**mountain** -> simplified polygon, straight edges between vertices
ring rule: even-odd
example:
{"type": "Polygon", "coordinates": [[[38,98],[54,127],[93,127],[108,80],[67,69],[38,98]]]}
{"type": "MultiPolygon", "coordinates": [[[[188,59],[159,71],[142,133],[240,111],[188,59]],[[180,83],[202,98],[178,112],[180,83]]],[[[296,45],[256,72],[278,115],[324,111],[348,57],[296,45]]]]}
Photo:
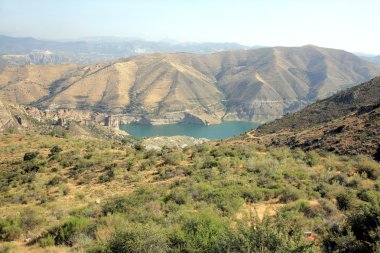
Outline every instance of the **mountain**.
{"type": "Polygon", "coordinates": [[[282,118],[263,125],[248,135],[264,139],[272,145],[287,145],[293,148],[300,147],[307,150],[316,149],[323,149],[341,154],[368,154],[376,156],[380,155],[380,77],[375,78],[362,84],[338,93],[328,98],[312,104],[306,107],[301,111],[286,115],[282,118]]]}
{"type": "Polygon", "coordinates": [[[225,120],[241,120],[264,122],[278,118],[285,114],[302,108],[315,100],[324,98],[341,89],[352,86],[380,74],[380,66],[366,62],[354,55],[341,50],[321,48],[311,45],[295,48],[277,47],[215,53],[204,55],[185,53],[155,54],[136,56],[112,62],[76,67],[72,65],[57,65],[10,67],[1,69],[0,94],[3,99],[22,104],[32,104],[46,108],[70,108],[122,114],[124,122],[137,121],[155,124],[172,123],[184,121],[194,122],[215,123],[225,120]]]}
{"type": "Polygon", "coordinates": [[[53,82],[76,69],[76,65],[23,65],[25,66],[13,67],[6,67],[0,68],[0,99],[11,103],[26,104],[32,103],[49,94],[49,89],[53,82]]]}
{"type": "Polygon", "coordinates": [[[367,61],[375,63],[380,64],[380,56],[373,56],[369,57],[360,57],[367,61]]]}
{"type": "Polygon", "coordinates": [[[0,66],[11,66],[27,64],[87,64],[113,60],[120,58],[147,53],[164,52],[187,52],[203,54],[231,50],[244,49],[248,49],[249,47],[235,43],[187,43],[163,41],[149,41],[133,38],[110,38],[106,37],[90,38],[85,38],[79,41],[57,41],[39,40],[32,38],[16,38],[0,35],[0,66]]]}
{"type": "Polygon", "coordinates": [[[373,63],[380,64],[380,55],[376,55],[363,53],[359,52],[357,52],[353,53],[362,59],[366,61],[372,62],[373,63]]]}

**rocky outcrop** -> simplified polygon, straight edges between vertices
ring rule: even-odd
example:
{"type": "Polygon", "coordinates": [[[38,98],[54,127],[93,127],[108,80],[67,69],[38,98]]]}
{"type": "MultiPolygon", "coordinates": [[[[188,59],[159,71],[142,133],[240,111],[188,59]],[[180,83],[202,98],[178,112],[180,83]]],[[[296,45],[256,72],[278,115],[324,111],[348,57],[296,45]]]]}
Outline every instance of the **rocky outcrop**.
{"type": "Polygon", "coordinates": [[[25,109],[25,113],[30,116],[34,119],[38,121],[42,121],[49,120],[56,122],[57,125],[65,125],[68,121],[72,121],[78,124],[83,125],[87,125],[92,122],[92,123],[103,124],[106,115],[101,113],[96,113],[89,111],[84,111],[72,109],[67,109],[47,110],[39,109],[35,107],[31,107],[27,106],[25,109]]]}
{"type": "Polygon", "coordinates": [[[9,112],[5,106],[0,99],[0,131],[2,131],[10,127],[12,127],[15,123],[15,122],[12,116],[9,112]]]}
{"type": "Polygon", "coordinates": [[[61,126],[62,126],[66,125],[66,120],[63,118],[59,118],[56,123],[56,125],[61,126]]]}
{"type": "Polygon", "coordinates": [[[206,120],[204,120],[197,116],[189,113],[185,113],[185,116],[183,120],[183,123],[193,124],[202,125],[209,125],[208,121],[206,120]]]}
{"type": "Polygon", "coordinates": [[[108,127],[119,129],[120,120],[117,117],[110,115],[106,117],[105,116],[105,120],[104,125],[108,127]]]}
{"type": "Polygon", "coordinates": [[[21,116],[17,115],[16,114],[15,118],[18,124],[24,127],[27,127],[28,126],[26,122],[21,116]]]}
{"type": "Polygon", "coordinates": [[[208,139],[202,138],[197,138],[186,136],[161,136],[159,137],[154,137],[148,138],[143,140],[143,144],[146,149],[151,150],[161,150],[165,145],[165,147],[174,148],[184,148],[188,146],[198,145],[208,141],[208,139]]]}

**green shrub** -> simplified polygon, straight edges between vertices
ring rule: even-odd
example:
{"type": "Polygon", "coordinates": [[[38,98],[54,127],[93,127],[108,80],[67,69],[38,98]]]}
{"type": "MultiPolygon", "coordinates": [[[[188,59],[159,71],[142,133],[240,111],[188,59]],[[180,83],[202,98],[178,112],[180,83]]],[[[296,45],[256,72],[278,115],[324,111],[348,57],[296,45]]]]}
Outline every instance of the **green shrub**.
{"type": "Polygon", "coordinates": [[[26,154],[25,152],[23,159],[24,161],[28,161],[32,160],[38,156],[39,154],[39,152],[27,152],[26,154]]]}
{"type": "Polygon", "coordinates": [[[134,149],[137,151],[143,151],[145,149],[143,145],[141,143],[137,143],[134,145],[134,149]]]}
{"type": "Polygon", "coordinates": [[[12,244],[10,243],[6,243],[8,244],[5,244],[1,246],[0,247],[0,253],[10,253],[12,249],[12,244]]]}
{"type": "Polygon", "coordinates": [[[116,231],[106,243],[102,245],[98,245],[90,249],[89,252],[94,253],[106,253],[110,252],[127,253],[138,253],[142,252],[147,253],[163,253],[169,251],[168,239],[164,230],[160,227],[156,225],[150,224],[143,225],[135,224],[116,231]]]}
{"type": "Polygon", "coordinates": [[[367,247],[367,252],[374,251],[375,249],[380,250],[379,244],[380,240],[380,208],[375,206],[363,206],[358,210],[350,214],[348,218],[348,224],[356,239],[364,243],[366,249],[367,247]]]}
{"type": "Polygon", "coordinates": [[[280,202],[283,203],[287,203],[298,200],[298,199],[302,197],[302,194],[300,190],[290,187],[286,187],[280,194],[280,202]]]}
{"type": "Polygon", "coordinates": [[[378,206],[380,202],[380,193],[375,191],[363,191],[358,193],[358,197],[362,200],[370,203],[375,206],[378,206]]]}
{"type": "Polygon", "coordinates": [[[65,183],[67,180],[64,178],[60,176],[54,176],[52,179],[51,178],[47,184],[49,186],[54,186],[58,185],[62,183],[65,183]]]}
{"type": "Polygon", "coordinates": [[[84,217],[72,217],[61,226],[57,227],[50,230],[45,236],[41,238],[39,242],[44,238],[46,240],[50,240],[52,239],[47,239],[49,236],[54,238],[55,245],[64,245],[73,246],[77,241],[79,237],[83,235],[92,237],[95,229],[93,222],[89,219],[84,217]]]}
{"type": "Polygon", "coordinates": [[[29,231],[33,230],[44,222],[45,220],[44,216],[34,208],[28,207],[24,209],[23,209],[20,214],[20,224],[23,229],[24,230],[29,231]]]}
{"type": "Polygon", "coordinates": [[[305,158],[305,162],[310,166],[314,166],[318,164],[320,160],[320,157],[318,153],[313,150],[308,152],[307,151],[305,158]]]}
{"type": "Polygon", "coordinates": [[[164,198],[165,203],[169,201],[174,201],[176,204],[181,205],[185,204],[187,200],[187,196],[182,192],[172,192],[164,198]]]}
{"type": "Polygon", "coordinates": [[[54,246],[55,244],[55,240],[53,236],[49,234],[45,237],[44,237],[39,240],[39,245],[44,248],[45,247],[54,246]]]}
{"type": "Polygon", "coordinates": [[[176,152],[174,153],[170,153],[164,154],[163,159],[164,157],[164,163],[170,165],[179,165],[183,157],[182,153],[180,152],[176,152]]]}
{"type": "Polygon", "coordinates": [[[26,165],[24,169],[25,172],[28,173],[38,172],[39,171],[41,167],[39,165],[32,163],[30,163],[26,165]]]}
{"type": "Polygon", "coordinates": [[[10,241],[18,239],[18,238],[21,234],[22,230],[20,226],[20,219],[17,217],[7,217],[7,218],[0,220],[0,239],[4,241],[10,241]]]}
{"type": "Polygon", "coordinates": [[[264,198],[264,194],[262,190],[256,189],[246,189],[242,192],[241,196],[246,202],[251,203],[255,203],[262,200],[264,198]]]}
{"type": "Polygon", "coordinates": [[[305,238],[303,229],[296,219],[295,221],[279,216],[273,217],[265,216],[261,221],[257,216],[253,215],[250,219],[242,221],[238,223],[238,230],[235,234],[235,238],[233,244],[236,252],[261,252],[265,253],[278,252],[318,252],[316,245],[311,242],[308,242],[305,238]],[[253,225],[246,225],[248,224],[255,224],[253,225]]]}
{"type": "Polygon", "coordinates": [[[109,169],[111,170],[105,171],[107,172],[103,174],[99,177],[98,181],[99,183],[103,183],[112,181],[115,177],[115,173],[113,169],[109,169]]]}
{"type": "Polygon", "coordinates": [[[366,173],[366,177],[370,179],[375,180],[379,177],[380,173],[380,167],[379,163],[376,162],[367,158],[366,159],[362,158],[364,159],[360,159],[357,165],[358,169],[358,173],[362,175],[366,173]]]}
{"type": "Polygon", "coordinates": [[[352,197],[349,193],[345,192],[341,193],[340,193],[336,196],[337,206],[339,210],[347,210],[351,208],[353,203],[352,204],[353,200],[352,197]]]}
{"type": "Polygon", "coordinates": [[[194,214],[190,219],[189,217],[179,229],[173,231],[170,235],[170,239],[171,247],[174,252],[228,252],[229,248],[230,248],[232,231],[228,223],[224,220],[220,218],[211,211],[203,211],[205,212],[194,214]]]}
{"type": "Polygon", "coordinates": [[[63,149],[57,146],[55,146],[51,148],[50,151],[50,152],[48,156],[50,157],[55,155],[61,152],[62,150],[63,149]]]}
{"type": "Polygon", "coordinates": [[[323,239],[323,247],[325,252],[359,252],[357,253],[366,252],[379,252],[380,248],[379,242],[380,240],[380,210],[378,207],[370,206],[363,206],[353,212],[349,213],[348,218],[346,223],[333,226],[330,226],[328,233],[323,239]]]}
{"type": "Polygon", "coordinates": [[[124,212],[132,207],[131,204],[132,204],[130,198],[122,196],[123,197],[115,197],[112,199],[111,199],[104,204],[102,209],[104,214],[108,214],[109,213],[111,214],[116,213],[120,213],[124,212]]]}

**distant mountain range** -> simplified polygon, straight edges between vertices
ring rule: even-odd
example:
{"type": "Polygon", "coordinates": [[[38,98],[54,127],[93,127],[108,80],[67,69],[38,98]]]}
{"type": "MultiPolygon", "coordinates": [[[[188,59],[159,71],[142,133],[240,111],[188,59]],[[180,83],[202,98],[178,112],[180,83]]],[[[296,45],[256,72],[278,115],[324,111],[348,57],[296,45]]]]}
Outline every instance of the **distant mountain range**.
{"type": "Polygon", "coordinates": [[[40,107],[53,109],[60,108],[69,108],[125,115],[120,119],[126,122],[132,121],[151,124],[160,124],[182,122],[217,123],[223,120],[241,120],[264,122],[278,118],[287,113],[295,111],[318,99],[322,99],[333,94],[337,91],[357,84],[380,74],[380,66],[363,60],[352,54],[341,50],[329,49],[309,45],[301,47],[277,47],[203,54],[178,53],[141,55],[106,63],[102,63],[78,67],[74,65],[28,65],[17,67],[0,68],[0,96],[3,101],[24,104],[32,104],[40,107]]]}
{"type": "Polygon", "coordinates": [[[247,135],[261,138],[267,143],[274,146],[285,145],[295,148],[301,148],[307,150],[322,149],[340,154],[368,154],[373,155],[376,160],[380,161],[380,76],[347,90],[338,93],[326,99],[317,102],[310,105],[298,112],[286,115],[279,119],[261,126],[247,135]]]}
{"type": "Polygon", "coordinates": [[[32,38],[17,38],[0,35],[0,66],[31,64],[66,64],[70,63],[81,64],[86,64],[95,63],[123,58],[141,54],[161,52],[186,52],[202,54],[217,52],[234,50],[249,49],[250,47],[234,43],[184,43],[166,40],[164,41],[148,41],[131,38],[96,37],[83,39],[78,41],[61,41],[39,40],[32,38]]]}
{"type": "Polygon", "coordinates": [[[364,60],[374,63],[380,64],[380,55],[366,54],[367,53],[354,52],[355,56],[356,55],[364,60]]]}
{"type": "Polygon", "coordinates": [[[380,64],[380,55],[378,56],[361,56],[361,58],[367,61],[375,63],[380,64]]]}

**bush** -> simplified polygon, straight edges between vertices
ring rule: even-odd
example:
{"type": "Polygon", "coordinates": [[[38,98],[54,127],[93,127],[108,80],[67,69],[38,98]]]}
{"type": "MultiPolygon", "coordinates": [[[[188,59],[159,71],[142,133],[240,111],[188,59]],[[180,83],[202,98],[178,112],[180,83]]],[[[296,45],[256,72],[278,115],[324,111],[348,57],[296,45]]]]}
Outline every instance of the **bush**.
{"type": "Polygon", "coordinates": [[[364,242],[365,247],[367,252],[374,251],[376,248],[380,250],[379,246],[380,238],[380,208],[373,206],[368,207],[364,206],[358,210],[350,214],[348,218],[348,224],[356,239],[364,242]]]}
{"type": "Polygon", "coordinates": [[[47,235],[46,237],[42,238],[39,240],[39,244],[41,247],[45,247],[54,246],[55,244],[55,240],[53,236],[51,235],[47,235]]]}
{"type": "Polygon", "coordinates": [[[298,199],[302,197],[300,190],[293,188],[288,188],[290,187],[286,188],[280,193],[280,199],[279,199],[281,203],[287,203],[298,200],[298,199]]]}
{"type": "Polygon", "coordinates": [[[163,156],[165,164],[172,165],[179,165],[183,157],[182,153],[178,152],[173,153],[164,154],[164,156],[163,156]]]}
{"type": "Polygon", "coordinates": [[[76,243],[78,238],[83,235],[88,236],[93,236],[94,231],[95,229],[94,225],[90,219],[83,217],[72,217],[61,226],[52,229],[43,237],[39,241],[40,243],[42,239],[45,239],[45,242],[52,239],[48,239],[49,236],[54,238],[55,245],[65,245],[72,246],[76,243]]]}
{"type": "Polygon", "coordinates": [[[7,218],[0,220],[0,239],[4,241],[10,241],[18,239],[18,238],[21,234],[20,219],[17,217],[7,217],[7,218]]]}
{"type": "Polygon", "coordinates": [[[134,149],[137,151],[143,151],[145,149],[143,145],[141,143],[137,143],[134,145],[134,149]]]}
{"type": "Polygon", "coordinates": [[[323,245],[325,252],[379,252],[380,248],[379,242],[380,240],[380,210],[378,207],[370,206],[363,206],[348,215],[347,222],[341,225],[332,226],[323,240],[323,245]]]}
{"type": "Polygon", "coordinates": [[[339,210],[349,210],[352,206],[352,196],[350,194],[343,192],[344,193],[340,193],[336,196],[337,206],[339,210]]]}
{"type": "Polygon", "coordinates": [[[185,193],[179,192],[172,192],[164,198],[165,203],[169,201],[174,201],[176,204],[181,205],[185,204],[187,200],[187,197],[185,193]]]}
{"type": "Polygon", "coordinates": [[[22,212],[20,214],[21,227],[25,230],[30,231],[34,229],[38,226],[43,223],[45,219],[37,210],[30,207],[23,209],[22,212]]]}
{"type": "Polygon", "coordinates": [[[265,253],[274,252],[318,252],[315,246],[312,242],[308,242],[305,238],[301,224],[298,224],[297,220],[294,221],[280,216],[277,216],[273,218],[265,215],[261,221],[257,216],[252,216],[249,220],[245,220],[239,223],[238,224],[238,230],[235,235],[234,246],[237,252],[261,252],[265,253]],[[256,224],[253,226],[246,224],[256,224]]]}
{"type": "Polygon", "coordinates": [[[60,176],[55,176],[46,184],[49,186],[54,186],[58,185],[62,183],[65,183],[67,180],[64,178],[60,176]]]}
{"type": "Polygon", "coordinates": [[[103,213],[106,214],[110,213],[111,214],[116,213],[120,213],[125,212],[125,211],[130,209],[131,207],[131,202],[129,198],[127,197],[116,197],[112,199],[108,201],[107,201],[103,207],[103,213]]]}
{"type": "Polygon", "coordinates": [[[379,177],[380,173],[380,165],[376,162],[367,158],[368,159],[361,159],[358,163],[358,173],[362,175],[365,173],[368,179],[376,180],[379,177]]]}
{"type": "Polygon", "coordinates": [[[126,228],[121,229],[117,231],[112,235],[110,240],[104,245],[98,245],[89,250],[89,252],[94,253],[118,252],[119,253],[138,253],[142,252],[149,253],[161,253],[168,252],[169,248],[168,239],[164,230],[160,226],[150,224],[144,225],[133,224],[126,228]]]}
{"type": "Polygon", "coordinates": [[[246,202],[251,203],[255,203],[262,200],[264,197],[264,192],[258,189],[253,189],[251,190],[247,189],[242,192],[242,196],[241,196],[246,202]]]}
{"type": "Polygon", "coordinates": [[[113,169],[109,169],[111,170],[106,171],[106,173],[101,175],[98,180],[99,183],[103,183],[112,181],[115,177],[115,173],[113,169]]]}
{"type": "Polygon", "coordinates": [[[50,152],[48,156],[50,157],[59,153],[62,151],[62,148],[58,147],[59,146],[54,146],[54,147],[50,149],[50,152]]]}
{"type": "Polygon", "coordinates": [[[0,253],[10,253],[12,248],[12,244],[8,243],[7,244],[0,246],[0,253]]]}
{"type": "Polygon", "coordinates": [[[230,238],[232,231],[228,223],[224,220],[220,218],[211,211],[210,212],[204,211],[205,212],[195,214],[185,222],[179,230],[174,230],[170,236],[171,247],[173,248],[174,252],[228,252],[231,243],[230,238]]]}
{"type": "Polygon", "coordinates": [[[28,164],[25,168],[24,171],[27,173],[38,172],[40,170],[40,166],[33,163],[30,163],[32,164],[28,164]]]}
{"type": "Polygon", "coordinates": [[[27,152],[26,154],[25,152],[23,159],[24,161],[28,161],[32,160],[38,156],[39,154],[39,152],[27,152]]]}
{"type": "Polygon", "coordinates": [[[314,166],[318,164],[320,160],[320,157],[318,153],[312,150],[312,151],[307,152],[305,158],[305,162],[310,166],[314,166]]]}

